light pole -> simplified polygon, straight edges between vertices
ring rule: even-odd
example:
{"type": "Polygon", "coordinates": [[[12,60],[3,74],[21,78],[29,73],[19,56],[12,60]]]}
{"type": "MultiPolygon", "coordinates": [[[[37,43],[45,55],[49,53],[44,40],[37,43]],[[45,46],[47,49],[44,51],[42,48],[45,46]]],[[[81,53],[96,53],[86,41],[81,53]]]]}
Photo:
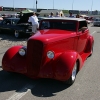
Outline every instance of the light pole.
{"type": "Polygon", "coordinates": [[[13,9],[14,7],[14,0],[13,1],[13,9]]]}
{"type": "Polygon", "coordinates": [[[15,12],[14,1],[14,0],[13,1],[13,8],[15,12]]]}
{"type": "Polygon", "coordinates": [[[93,0],[92,0],[91,9],[91,14],[92,12],[93,4],[93,0]]]}
{"type": "Polygon", "coordinates": [[[37,11],[37,5],[38,1],[36,0],[36,13],[37,11]]]}
{"type": "Polygon", "coordinates": [[[54,0],[53,1],[53,10],[54,8],[54,0]]]}
{"type": "Polygon", "coordinates": [[[74,0],[72,2],[72,11],[73,9],[74,0]]]}

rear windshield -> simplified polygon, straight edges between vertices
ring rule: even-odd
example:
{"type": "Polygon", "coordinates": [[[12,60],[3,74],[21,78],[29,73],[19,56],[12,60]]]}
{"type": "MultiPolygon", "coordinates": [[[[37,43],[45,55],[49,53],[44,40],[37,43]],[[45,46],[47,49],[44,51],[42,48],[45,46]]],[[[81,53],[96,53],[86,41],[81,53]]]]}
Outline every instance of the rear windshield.
{"type": "Polygon", "coordinates": [[[64,30],[75,31],[76,29],[76,22],[75,21],[71,21],[67,20],[68,21],[64,20],[46,20],[41,22],[40,29],[57,29],[64,30]]]}

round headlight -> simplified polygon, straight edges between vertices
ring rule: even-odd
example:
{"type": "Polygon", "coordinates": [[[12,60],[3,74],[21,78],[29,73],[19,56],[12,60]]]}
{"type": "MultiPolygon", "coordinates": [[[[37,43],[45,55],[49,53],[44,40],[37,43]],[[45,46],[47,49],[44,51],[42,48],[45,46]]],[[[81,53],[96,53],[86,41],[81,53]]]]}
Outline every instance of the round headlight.
{"type": "Polygon", "coordinates": [[[50,51],[47,52],[47,56],[49,59],[53,59],[54,57],[54,52],[50,51]]]}
{"type": "Polygon", "coordinates": [[[22,47],[19,51],[19,53],[22,57],[23,56],[27,53],[26,52],[22,47]]]}

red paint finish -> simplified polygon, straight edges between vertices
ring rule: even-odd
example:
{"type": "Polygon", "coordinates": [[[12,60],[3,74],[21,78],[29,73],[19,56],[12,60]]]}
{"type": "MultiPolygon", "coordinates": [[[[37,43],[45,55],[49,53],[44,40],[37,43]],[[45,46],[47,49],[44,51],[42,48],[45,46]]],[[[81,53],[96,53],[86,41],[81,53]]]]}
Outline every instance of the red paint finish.
{"type": "MultiPolygon", "coordinates": [[[[63,81],[65,81],[69,79],[71,75],[72,71],[73,68],[75,63],[78,62],[78,71],[81,69],[86,59],[92,52],[91,52],[94,41],[93,36],[90,35],[89,30],[90,29],[87,29],[83,31],[78,31],[79,25],[79,21],[81,20],[77,20],[75,19],[76,28],[74,30],[56,29],[41,29],[34,35],[29,38],[27,42],[27,46],[26,55],[22,57],[18,52],[21,47],[22,49],[22,46],[14,46],[7,50],[2,59],[2,62],[3,70],[14,72],[16,72],[24,74],[32,78],[49,78],[58,80],[63,81]],[[48,51],[52,51],[54,54],[54,58],[50,59],[47,57],[47,53],[48,51]]],[[[57,19],[57,23],[60,20],[61,23],[61,19],[57,19]]],[[[42,23],[41,21],[40,28],[42,27],[42,23]]],[[[75,21],[70,19],[71,22],[75,21]]],[[[68,20],[64,20],[65,22],[68,20]]],[[[67,24],[65,23],[63,22],[63,24],[67,24]]],[[[51,19],[47,19],[50,20],[51,22],[51,19]]],[[[69,19],[68,22],[69,24],[69,19]]]]}
{"type": "Polygon", "coordinates": [[[25,57],[21,57],[18,53],[19,49],[23,46],[13,46],[15,47],[10,47],[12,48],[8,49],[4,56],[2,61],[2,65],[3,69],[8,71],[13,72],[23,73],[23,74],[27,72],[26,65],[26,55],[25,57]]]}

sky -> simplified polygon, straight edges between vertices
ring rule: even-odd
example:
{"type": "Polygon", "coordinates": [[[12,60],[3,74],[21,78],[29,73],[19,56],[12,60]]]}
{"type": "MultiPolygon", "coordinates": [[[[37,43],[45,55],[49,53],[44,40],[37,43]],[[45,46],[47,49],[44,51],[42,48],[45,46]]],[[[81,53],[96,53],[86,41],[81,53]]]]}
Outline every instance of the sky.
{"type": "MultiPolygon", "coordinates": [[[[100,4],[99,2],[100,0],[37,0],[38,1],[37,6],[37,8],[42,9],[53,9],[68,10],[90,10],[88,11],[99,10],[100,12],[100,4]]],[[[36,0],[4,0],[0,0],[0,6],[7,7],[24,8],[36,8],[36,0]]]]}

